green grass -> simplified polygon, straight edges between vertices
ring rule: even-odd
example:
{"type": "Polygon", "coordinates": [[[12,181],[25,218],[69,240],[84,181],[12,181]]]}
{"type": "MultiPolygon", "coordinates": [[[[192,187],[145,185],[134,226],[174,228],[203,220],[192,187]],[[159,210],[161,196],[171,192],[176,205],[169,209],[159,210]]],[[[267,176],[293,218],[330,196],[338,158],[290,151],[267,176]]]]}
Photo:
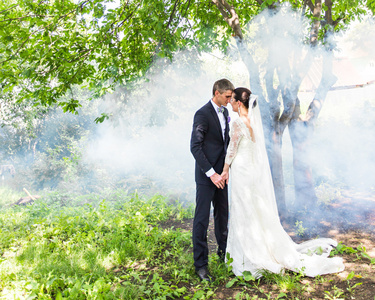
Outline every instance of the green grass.
{"type": "MultiPolygon", "coordinates": [[[[191,232],[163,225],[164,222],[181,221],[193,218],[193,207],[184,207],[178,202],[159,195],[151,197],[141,197],[137,193],[130,195],[121,190],[105,191],[101,194],[77,195],[52,192],[44,196],[28,206],[9,206],[19,195],[8,190],[0,190],[0,195],[5,195],[0,205],[0,299],[187,299],[218,299],[218,290],[234,290],[230,299],[302,299],[307,290],[314,290],[316,286],[327,284],[327,277],[318,277],[306,283],[301,274],[286,271],[283,275],[264,272],[262,279],[256,279],[248,272],[241,277],[235,277],[231,271],[231,267],[221,263],[215,253],[209,255],[209,268],[216,281],[212,283],[201,283],[194,273],[192,249],[191,232]]],[[[325,299],[334,299],[343,295],[354,295],[361,284],[352,272],[340,288],[333,284],[324,294],[325,299]]],[[[354,249],[340,243],[332,254],[350,254],[356,260],[364,260],[371,265],[375,262],[367,254],[363,246],[354,249]]]]}
{"type": "Polygon", "coordinates": [[[163,283],[165,278],[174,278],[176,282],[189,280],[191,275],[188,271],[175,273],[171,270],[179,270],[182,264],[192,266],[192,257],[187,252],[191,245],[191,237],[189,232],[161,229],[158,224],[169,219],[181,219],[192,216],[192,209],[182,207],[176,203],[169,203],[164,197],[157,195],[148,199],[142,199],[137,194],[130,196],[118,191],[102,196],[95,195],[72,198],[57,193],[53,193],[28,206],[2,207],[0,214],[0,294],[3,299],[102,299],[135,299],[141,297],[153,298],[170,293],[176,295],[185,292],[176,286],[163,283]]]}
{"type": "Polygon", "coordinates": [[[16,192],[10,188],[9,188],[5,186],[0,188],[0,209],[4,208],[2,207],[8,206],[14,203],[22,197],[24,197],[27,195],[23,192],[16,192]]]}

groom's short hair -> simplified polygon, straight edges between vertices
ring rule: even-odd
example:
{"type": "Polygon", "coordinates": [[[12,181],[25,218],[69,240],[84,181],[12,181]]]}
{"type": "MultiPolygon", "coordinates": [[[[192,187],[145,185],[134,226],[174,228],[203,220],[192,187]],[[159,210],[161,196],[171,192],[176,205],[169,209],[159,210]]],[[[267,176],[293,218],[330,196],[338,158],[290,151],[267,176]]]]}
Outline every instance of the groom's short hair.
{"type": "Polygon", "coordinates": [[[220,92],[220,94],[224,93],[225,91],[229,90],[233,91],[235,89],[233,84],[227,79],[224,78],[216,81],[213,86],[213,96],[215,96],[215,92],[216,90],[220,92]]]}

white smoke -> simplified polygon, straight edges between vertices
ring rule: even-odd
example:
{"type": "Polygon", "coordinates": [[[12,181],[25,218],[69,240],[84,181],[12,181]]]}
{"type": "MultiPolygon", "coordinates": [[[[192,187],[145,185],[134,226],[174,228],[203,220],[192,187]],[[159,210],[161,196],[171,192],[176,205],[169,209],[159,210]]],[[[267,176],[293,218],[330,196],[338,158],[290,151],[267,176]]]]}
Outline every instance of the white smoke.
{"type": "Polygon", "coordinates": [[[194,160],[190,152],[190,141],[194,112],[211,99],[213,82],[221,78],[227,78],[235,84],[248,85],[244,79],[247,75],[246,70],[240,62],[230,62],[222,56],[203,54],[200,61],[193,57],[191,53],[180,53],[175,56],[173,63],[165,63],[155,68],[163,71],[147,75],[148,80],[136,90],[128,93],[127,100],[121,113],[115,112],[119,109],[118,99],[108,96],[103,107],[105,111],[111,113],[115,118],[100,125],[97,138],[91,143],[86,157],[95,162],[121,170],[127,175],[134,174],[147,176],[166,185],[168,189],[193,192],[195,186],[194,181],[194,160]]]}
{"type": "MultiPolygon", "coordinates": [[[[112,118],[99,126],[97,137],[93,140],[87,151],[87,158],[99,164],[120,170],[125,174],[134,174],[151,177],[164,183],[168,188],[194,192],[194,162],[189,146],[194,113],[212,97],[212,84],[220,78],[228,78],[236,86],[250,87],[248,72],[233,46],[233,51],[228,57],[218,53],[212,54],[180,53],[175,56],[172,63],[158,63],[147,77],[148,81],[139,84],[139,88],[131,92],[124,92],[126,101],[118,96],[108,96],[103,106],[103,112],[112,113],[112,118]]],[[[374,134],[375,106],[374,85],[368,87],[329,92],[317,123],[310,157],[317,180],[336,182],[346,185],[373,187],[375,161],[372,154],[375,145],[374,134]]],[[[260,15],[249,25],[251,30],[249,38],[250,49],[262,67],[267,59],[278,65],[282,65],[300,57],[290,57],[291,53],[303,55],[305,49],[302,43],[302,25],[307,21],[285,9],[273,16],[265,12],[260,15]],[[261,30],[266,22],[268,31],[261,30]]],[[[337,58],[334,65],[334,71],[338,79],[336,86],[364,83],[375,79],[374,64],[374,24],[369,21],[358,24],[343,34],[336,42],[340,51],[335,54],[337,58]]],[[[287,185],[292,185],[292,147],[286,130],[283,141],[284,170],[287,185]]],[[[321,66],[313,64],[301,90],[305,87],[314,88],[315,80],[321,66]]],[[[313,98],[314,92],[300,91],[299,97],[305,110],[313,98]]]]}

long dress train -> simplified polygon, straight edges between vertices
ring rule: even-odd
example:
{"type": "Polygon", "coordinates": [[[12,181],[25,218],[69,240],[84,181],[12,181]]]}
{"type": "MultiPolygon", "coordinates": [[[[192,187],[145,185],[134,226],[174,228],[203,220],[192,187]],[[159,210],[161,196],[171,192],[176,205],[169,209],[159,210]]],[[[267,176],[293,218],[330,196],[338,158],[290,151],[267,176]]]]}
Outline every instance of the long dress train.
{"type": "Polygon", "coordinates": [[[269,165],[265,147],[261,119],[258,104],[254,109],[249,109],[249,115],[255,136],[255,143],[251,138],[249,130],[240,117],[235,120],[231,129],[231,138],[225,162],[230,165],[231,197],[229,227],[227,246],[227,252],[233,260],[231,264],[233,273],[238,276],[245,271],[249,271],[256,277],[260,277],[264,269],[278,274],[284,269],[302,272],[307,276],[313,277],[329,273],[335,273],[344,270],[343,259],[338,257],[328,258],[331,248],[336,246],[337,242],[328,238],[320,238],[297,244],[289,236],[280,223],[269,165]]]}

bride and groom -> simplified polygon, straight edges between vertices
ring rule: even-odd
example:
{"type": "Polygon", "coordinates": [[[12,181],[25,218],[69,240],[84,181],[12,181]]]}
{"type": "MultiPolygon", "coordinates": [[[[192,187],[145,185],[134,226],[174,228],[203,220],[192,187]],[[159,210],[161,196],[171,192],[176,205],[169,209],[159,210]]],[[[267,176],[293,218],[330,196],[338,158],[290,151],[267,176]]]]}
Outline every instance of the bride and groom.
{"type": "Polygon", "coordinates": [[[338,243],[328,238],[315,239],[299,244],[294,243],[280,223],[266,150],[260,113],[255,96],[246,88],[235,88],[228,79],[220,79],[213,84],[213,98],[195,113],[191,138],[191,151],[195,159],[196,205],[193,226],[193,246],[195,271],[201,280],[212,281],[208,269],[208,257],[207,234],[211,205],[213,205],[215,235],[218,245],[217,254],[222,262],[229,256],[233,259],[231,263],[233,273],[238,277],[245,271],[250,271],[254,277],[260,277],[265,270],[278,273],[285,269],[303,273],[312,277],[323,274],[341,272],[344,268],[342,258],[327,258],[331,250],[338,243]],[[234,121],[229,134],[230,118],[226,107],[229,102],[239,117],[234,121]],[[229,211],[228,204],[229,167],[231,179],[231,202],[229,211]]]}

